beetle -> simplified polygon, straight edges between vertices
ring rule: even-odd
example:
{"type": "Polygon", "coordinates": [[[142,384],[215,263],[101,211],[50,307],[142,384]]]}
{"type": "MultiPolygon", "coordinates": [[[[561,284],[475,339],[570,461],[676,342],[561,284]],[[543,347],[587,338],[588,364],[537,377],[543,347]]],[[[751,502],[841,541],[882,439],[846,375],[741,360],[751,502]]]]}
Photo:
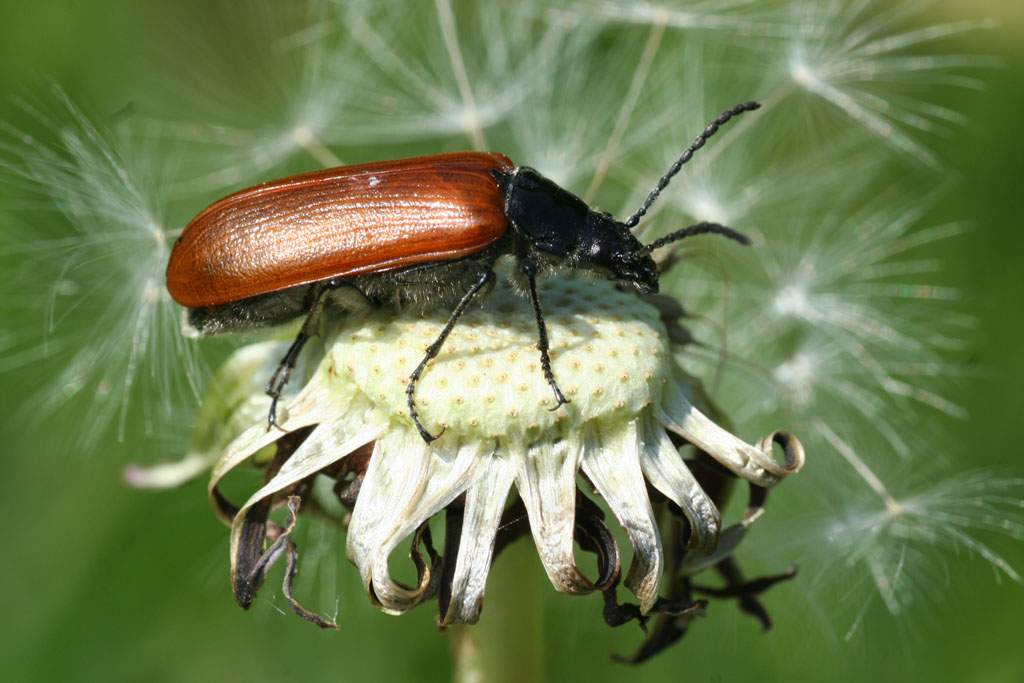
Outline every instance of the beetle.
{"type": "Polygon", "coordinates": [[[733,117],[760,107],[752,101],[728,108],[708,125],[657,183],[642,205],[625,223],[595,209],[528,166],[516,167],[508,157],[497,153],[463,152],[321,170],[264,183],[223,198],[209,206],[190,222],[173,246],[167,269],[167,288],[172,298],[188,309],[188,324],[201,335],[279,325],[305,315],[303,326],[267,384],[266,393],[272,398],[267,428],[276,426],[276,406],[306,341],[318,331],[321,313],[328,299],[350,310],[364,306],[392,306],[403,311],[455,305],[447,323],[408,379],[406,395],[411,419],[427,444],[437,438],[421,424],[414,402],[415,385],[473,299],[494,283],[494,263],[506,254],[515,260],[514,276],[530,299],[535,316],[542,372],[556,399],[554,410],[567,402],[551,370],[548,336],[536,285],[537,275],[563,267],[630,284],[642,293],[657,293],[659,272],[651,251],[692,235],[714,233],[748,245],[745,235],[715,223],[697,223],[644,245],[631,232],[671,180],[717,130],[733,117]]]}

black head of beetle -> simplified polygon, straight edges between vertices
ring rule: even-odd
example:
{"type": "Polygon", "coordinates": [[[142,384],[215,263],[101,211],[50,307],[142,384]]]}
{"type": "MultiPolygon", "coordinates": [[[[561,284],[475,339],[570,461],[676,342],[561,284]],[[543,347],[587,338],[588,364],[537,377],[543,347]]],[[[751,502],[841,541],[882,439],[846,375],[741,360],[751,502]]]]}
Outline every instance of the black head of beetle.
{"type": "MultiPolygon", "coordinates": [[[[591,209],[582,199],[565,190],[530,167],[520,167],[509,173],[492,172],[505,192],[506,202],[505,212],[514,235],[513,248],[524,273],[530,278],[531,292],[541,334],[542,361],[546,361],[546,338],[533,284],[533,274],[544,267],[559,266],[588,271],[606,278],[630,283],[643,293],[657,293],[659,272],[650,252],[671,242],[699,234],[718,234],[745,244],[751,243],[747,237],[727,227],[712,223],[700,223],[669,234],[644,246],[631,232],[675,175],[720,127],[736,115],[759,108],[757,102],[746,102],[734,106],[722,113],[704,129],[663,176],[638,210],[626,221],[620,222],[609,214],[591,209]]],[[[545,374],[561,405],[564,401],[545,364],[545,374]]]]}
{"type": "Polygon", "coordinates": [[[656,293],[658,289],[658,269],[653,259],[627,227],[609,214],[591,209],[583,200],[562,188],[530,167],[521,167],[510,173],[493,173],[506,193],[506,213],[511,229],[520,234],[523,246],[519,248],[518,258],[541,266],[551,264],[586,270],[603,277],[629,282],[645,293],[656,293]]]}

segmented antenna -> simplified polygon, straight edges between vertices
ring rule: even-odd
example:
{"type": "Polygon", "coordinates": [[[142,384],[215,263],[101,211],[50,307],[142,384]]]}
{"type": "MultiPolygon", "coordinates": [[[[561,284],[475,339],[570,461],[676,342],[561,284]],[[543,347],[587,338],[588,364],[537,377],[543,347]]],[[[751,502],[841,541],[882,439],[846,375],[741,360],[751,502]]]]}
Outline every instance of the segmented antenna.
{"type": "Polygon", "coordinates": [[[704,130],[683,153],[660,180],[639,209],[624,224],[626,228],[631,229],[635,227],[670,181],[680,170],[682,166],[690,160],[695,152],[704,146],[705,142],[718,131],[719,127],[737,115],[760,108],[760,104],[755,101],[738,104],[723,112],[706,126],[704,130]]]}
{"type": "Polygon", "coordinates": [[[670,233],[646,245],[628,255],[630,260],[634,259],[649,253],[669,243],[688,237],[704,234],[717,234],[736,241],[746,246],[751,245],[751,240],[745,235],[728,227],[716,223],[702,222],[683,229],[670,233]]]}

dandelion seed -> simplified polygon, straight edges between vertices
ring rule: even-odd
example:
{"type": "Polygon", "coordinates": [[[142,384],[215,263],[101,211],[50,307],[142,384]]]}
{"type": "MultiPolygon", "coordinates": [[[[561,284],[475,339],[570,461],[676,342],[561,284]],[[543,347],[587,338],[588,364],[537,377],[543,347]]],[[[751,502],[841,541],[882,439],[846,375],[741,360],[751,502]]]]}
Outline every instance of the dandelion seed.
{"type": "MultiPolygon", "coordinates": [[[[980,87],[980,81],[963,73],[994,64],[993,60],[971,55],[923,55],[912,52],[931,43],[969,31],[993,27],[990,21],[969,21],[921,27],[912,26],[908,20],[918,6],[908,2],[888,8],[877,2],[844,3],[819,1],[794,2],[791,10],[800,26],[788,46],[788,71],[794,86],[826,102],[868,132],[879,142],[932,167],[940,166],[938,157],[909,130],[941,134],[949,123],[963,123],[963,117],[950,109],[916,99],[931,86],[980,87]]],[[[811,115],[824,116],[824,110],[815,110],[811,115]]]]}
{"type": "Polygon", "coordinates": [[[348,66],[357,62],[354,46],[337,41],[330,35],[334,6],[331,2],[312,2],[283,9],[275,4],[251,3],[245,12],[224,17],[214,14],[224,25],[190,27],[176,60],[194,60],[202,68],[176,66],[177,77],[170,81],[174,96],[172,101],[154,103],[165,117],[148,125],[145,134],[178,143],[190,163],[181,169],[182,174],[172,189],[175,196],[192,197],[229,186],[237,186],[297,157],[324,167],[342,165],[341,159],[329,147],[331,129],[349,126],[347,116],[361,90],[358,71],[348,66]],[[188,109],[178,112],[184,102],[188,109]]]}
{"type": "MultiPolygon", "coordinates": [[[[933,600],[935,594],[948,590],[949,580],[945,557],[964,552],[981,558],[988,562],[996,573],[1021,584],[1022,578],[1009,561],[991,546],[988,539],[1003,536],[1019,540],[1024,539],[1024,503],[1020,495],[1022,480],[986,472],[962,472],[917,488],[914,492],[902,495],[892,493],[868,470],[865,477],[873,482],[874,497],[848,492],[839,508],[820,530],[807,530],[806,538],[827,539],[827,556],[818,556],[821,546],[806,551],[816,569],[812,584],[817,591],[826,590],[835,579],[834,570],[853,578],[860,569],[869,581],[874,591],[853,590],[846,592],[852,604],[856,605],[847,638],[857,629],[858,616],[876,593],[893,616],[900,615],[916,602],[933,600]],[[836,562],[846,564],[846,569],[836,569],[836,562]]],[[[853,463],[859,462],[852,446],[826,427],[818,432],[853,463]]]]}
{"type": "Polygon", "coordinates": [[[163,397],[162,404],[143,403],[142,421],[147,433],[153,433],[158,425],[172,423],[186,397],[199,395],[194,382],[199,373],[193,348],[178,335],[179,315],[166,293],[162,280],[168,254],[168,235],[157,194],[136,172],[115,135],[94,125],[58,88],[53,89],[51,102],[23,104],[44,126],[59,132],[59,142],[50,147],[8,127],[9,140],[3,143],[3,169],[26,190],[26,197],[43,196],[42,204],[57,208],[74,231],[73,235],[3,246],[5,253],[18,255],[21,267],[33,272],[23,281],[43,283],[39,299],[21,295],[25,305],[46,313],[44,339],[34,336],[20,340],[12,358],[45,357],[48,363],[62,369],[35,395],[26,399],[23,411],[38,420],[73,400],[88,407],[82,428],[71,435],[83,450],[89,450],[114,422],[118,438],[124,438],[132,396],[157,394],[163,397]],[[81,337],[59,336],[66,328],[79,330],[81,337]],[[178,359],[186,364],[183,376],[178,359]]]}
{"type": "Polygon", "coordinates": [[[448,0],[432,3],[387,2],[368,4],[339,5],[333,22],[349,41],[362,47],[364,58],[357,65],[364,70],[368,59],[374,70],[373,87],[366,90],[358,103],[362,119],[329,133],[338,144],[350,144],[353,136],[364,141],[422,140],[440,136],[460,136],[475,149],[488,149],[487,130],[506,119],[512,110],[525,104],[543,82],[537,75],[553,72],[559,47],[571,28],[565,21],[548,21],[532,6],[481,3],[462,7],[456,16],[448,0]],[[439,36],[439,40],[421,41],[424,32],[439,36]]]}
{"type": "Polygon", "coordinates": [[[595,2],[590,9],[599,16],[605,16],[615,21],[648,25],[660,23],[675,29],[693,32],[716,32],[732,38],[736,36],[789,36],[794,30],[793,25],[787,21],[781,8],[770,3],[751,3],[746,0],[730,0],[713,2],[698,0],[680,8],[674,8],[666,4],[639,2],[624,2],[620,0],[595,2]]]}

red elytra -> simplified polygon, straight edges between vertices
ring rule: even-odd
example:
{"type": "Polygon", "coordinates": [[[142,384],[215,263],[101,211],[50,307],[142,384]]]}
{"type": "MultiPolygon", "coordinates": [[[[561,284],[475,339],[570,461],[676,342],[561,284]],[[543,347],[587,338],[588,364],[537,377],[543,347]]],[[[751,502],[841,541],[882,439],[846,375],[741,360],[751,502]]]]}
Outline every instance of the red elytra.
{"type": "Polygon", "coordinates": [[[516,167],[505,155],[492,153],[462,152],[328,169],[289,177],[245,189],[215,202],[190,222],[172,249],[166,273],[168,291],[176,302],[190,308],[219,306],[259,295],[338,277],[383,272],[417,264],[449,261],[478,252],[498,241],[508,228],[503,191],[491,171],[509,173],[516,167]]]}

